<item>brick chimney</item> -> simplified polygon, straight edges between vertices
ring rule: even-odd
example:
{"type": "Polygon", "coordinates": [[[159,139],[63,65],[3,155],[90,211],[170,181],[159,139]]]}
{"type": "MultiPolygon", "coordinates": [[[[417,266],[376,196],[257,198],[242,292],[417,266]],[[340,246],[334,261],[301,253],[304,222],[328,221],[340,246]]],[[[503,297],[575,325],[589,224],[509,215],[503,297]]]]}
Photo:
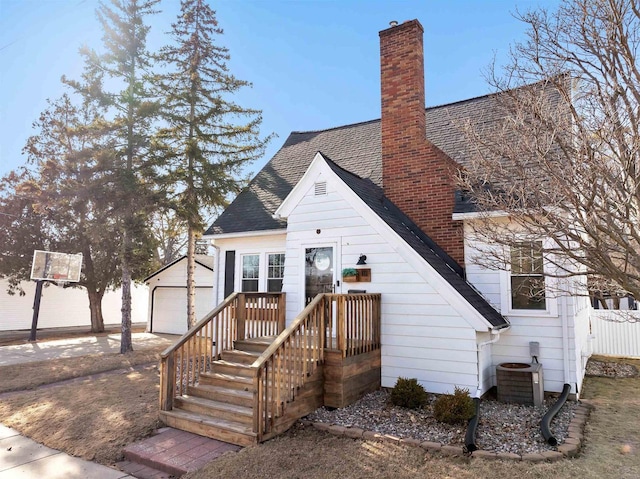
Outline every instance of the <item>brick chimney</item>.
{"type": "Polygon", "coordinates": [[[425,86],[424,79],[423,28],[416,19],[391,27],[380,32],[381,69],[381,95],[382,111],[381,116],[383,183],[385,195],[457,262],[462,266],[464,257],[461,224],[451,220],[455,199],[455,186],[454,179],[456,165],[447,155],[426,139],[425,86]]]}

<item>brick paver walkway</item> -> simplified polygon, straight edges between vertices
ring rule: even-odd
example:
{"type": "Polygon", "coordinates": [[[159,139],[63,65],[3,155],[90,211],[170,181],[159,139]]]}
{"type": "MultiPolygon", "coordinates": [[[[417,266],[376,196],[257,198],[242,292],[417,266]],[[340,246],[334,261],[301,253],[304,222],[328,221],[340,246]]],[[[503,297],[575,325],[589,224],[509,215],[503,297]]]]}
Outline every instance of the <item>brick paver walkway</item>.
{"type": "Polygon", "coordinates": [[[117,464],[122,470],[143,479],[163,479],[168,477],[181,475],[201,468],[209,462],[229,451],[237,452],[242,447],[171,428],[163,428],[158,434],[140,442],[127,446],[124,451],[126,461],[117,464]],[[145,470],[139,466],[152,467],[151,471],[145,470]]]}

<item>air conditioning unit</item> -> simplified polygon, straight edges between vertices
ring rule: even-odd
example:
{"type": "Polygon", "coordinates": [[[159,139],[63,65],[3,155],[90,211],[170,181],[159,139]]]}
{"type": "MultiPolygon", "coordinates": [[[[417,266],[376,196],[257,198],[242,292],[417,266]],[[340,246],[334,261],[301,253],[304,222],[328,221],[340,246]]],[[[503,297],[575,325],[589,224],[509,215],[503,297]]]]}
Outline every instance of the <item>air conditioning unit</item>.
{"type": "Polygon", "coordinates": [[[514,403],[541,406],[544,399],[544,388],[542,364],[537,363],[533,364],[519,363],[503,363],[497,366],[497,392],[498,400],[502,402],[514,403]]]}

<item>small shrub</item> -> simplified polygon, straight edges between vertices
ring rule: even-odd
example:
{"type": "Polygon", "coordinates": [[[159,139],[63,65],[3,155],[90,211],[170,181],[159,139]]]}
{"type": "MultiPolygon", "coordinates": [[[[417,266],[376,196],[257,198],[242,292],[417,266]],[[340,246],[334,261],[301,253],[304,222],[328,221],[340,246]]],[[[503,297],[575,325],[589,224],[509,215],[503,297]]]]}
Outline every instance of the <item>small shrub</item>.
{"type": "Polygon", "coordinates": [[[438,397],[435,402],[433,408],[433,412],[435,419],[441,422],[449,424],[464,424],[475,415],[475,405],[472,398],[470,397],[468,389],[455,387],[454,395],[445,394],[438,397]]]}
{"type": "Polygon", "coordinates": [[[418,409],[424,406],[427,402],[427,394],[423,386],[418,383],[417,379],[399,378],[396,383],[390,394],[390,400],[393,405],[413,409],[418,409]]]}

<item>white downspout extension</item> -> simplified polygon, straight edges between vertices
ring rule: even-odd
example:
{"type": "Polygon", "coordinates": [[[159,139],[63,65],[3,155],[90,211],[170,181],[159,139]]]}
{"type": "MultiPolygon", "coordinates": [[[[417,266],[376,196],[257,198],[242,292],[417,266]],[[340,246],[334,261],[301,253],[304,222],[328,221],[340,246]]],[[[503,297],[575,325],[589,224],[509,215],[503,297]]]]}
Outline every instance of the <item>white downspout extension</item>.
{"type": "Polygon", "coordinates": [[[482,373],[480,365],[481,362],[480,357],[480,353],[482,349],[486,346],[490,344],[496,343],[500,338],[501,333],[509,330],[511,326],[510,325],[504,328],[497,330],[491,330],[491,335],[494,336],[492,339],[478,343],[476,351],[477,353],[477,372],[478,382],[475,397],[480,398],[482,395],[482,373]]]}

